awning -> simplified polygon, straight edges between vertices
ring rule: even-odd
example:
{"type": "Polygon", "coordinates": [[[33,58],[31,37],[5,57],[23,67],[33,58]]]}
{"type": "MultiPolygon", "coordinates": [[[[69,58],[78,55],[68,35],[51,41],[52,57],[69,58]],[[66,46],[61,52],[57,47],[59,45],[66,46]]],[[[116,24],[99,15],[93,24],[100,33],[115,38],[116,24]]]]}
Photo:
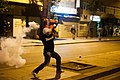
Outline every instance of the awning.
{"type": "Polygon", "coordinates": [[[78,25],[80,23],[76,22],[67,22],[63,21],[61,22],[65,25],[78,25]]]}
{"type": "Polygon", "coordinates": [[[101,17],[101,19],[107,19],[112,18],[116,18],[115,15],[111,14],[102,14],[101,17]]]}

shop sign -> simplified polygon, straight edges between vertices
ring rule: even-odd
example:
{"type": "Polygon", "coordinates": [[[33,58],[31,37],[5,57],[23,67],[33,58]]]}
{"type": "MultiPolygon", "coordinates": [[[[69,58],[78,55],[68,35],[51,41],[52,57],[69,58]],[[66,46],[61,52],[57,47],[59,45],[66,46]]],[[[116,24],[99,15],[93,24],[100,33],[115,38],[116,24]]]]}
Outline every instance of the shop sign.
{"type": "Polygon", "coordinates": [[[60,6],[56,7],[58,6],[55,6],[51,7],[51,12],[58,13],[71,14],[77,14],[77,9],[73,8],[63,7],[60,6]]]}
{"type": "Polygon", "coordinates": [[[95,16],[91,15],[90,18],[90,20],[95,21],[101,21],[100,16],[95,16]]]}
{"type": "Polygon", "coordinates": [[[81,17],[81,21],[90,21],[90,15],[86,14],[83,14],[81,17]]]}

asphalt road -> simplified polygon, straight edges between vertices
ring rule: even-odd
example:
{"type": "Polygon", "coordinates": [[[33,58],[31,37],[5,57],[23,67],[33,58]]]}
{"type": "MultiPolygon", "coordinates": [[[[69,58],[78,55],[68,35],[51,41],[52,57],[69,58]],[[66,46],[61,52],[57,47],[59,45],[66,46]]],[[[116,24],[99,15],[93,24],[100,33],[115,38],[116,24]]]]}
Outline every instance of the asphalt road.
{"type": "MultiPolygon", "coordinates": [[[[111,41],[107,42],[101,42],[85,43],[70,44],[60,45],[55,45],[55,51],[59,53],[60,54],[62,59],[62,63],[68,60],[71,60],[75,58],[79,58],[79,56],[85,57],[86,56],[100,54],[105,54],[103,53],[111,52],[120,51],[120,41],[111,41]]],[[[4,64],[0,64],[0,80],[18,80],[16,79],[23,80],[28,80],[31,76],[31,74],[30,74],[33,69],[37,66],[42,63],[44,59],[43,58],[43,53],[42,55],[43,47],[44,46],[30,46],[28,47],[23,47],[24,52],[25,53],[21,56],[26,59],[27,62],[26,63],[22,68],[16,69],[12,67],[9,67],[4,64]]],[[[48,67],[44,69],[43,72],[41,72],[41,77],[40,75],[41,78],[42,76],[46,78],[46,75],[47,75],[51,77],[51,76],[55,75],[53,74],[54,72],[50,75],[49,72],[50,71],[54,70],[56,68],[48,67]],[[42,73],[46,73],[47,74],[45,75],[43,74],[42,73]]],[[[67,71],[61,76],[63,77],[67,75],[68,76],[78,75],[78,73],[70,72],[71,71],[67,71]]],[[[51,59],[51,64],[56,61],[53,59],[51,59]]],[[[106,64],[105,66],[110,66],[107,64],[102,62],[103,64],[101,65],[106,64]]],[[[118,61],[115,63],[119,63],[119,59],[118,61]]],[[[86,58],[82,58],[85,59],[86,61],[86,58]]],[[[99,62],[98,60],[97,64],[99,62]]],[[[119,56],[118,58],[120,59],[119,56]]],[[[110,64],[111,65],[114,63],[110,64]]],[[[94,63],[96,63],[95,61],[94,63]]],[[[84,73],[83,71],[82,73],[84,73]]],[[[111,57],[110,58],[111,60],[111,57]]]]}
{"type": "MultiPolygon", "coordinates": [[[[101,42],[85,43],[70,44],[62,45],[55,45],[55,51],[59,53],[61,55],[62,59],[62,61],[69,60],[67,59],[79,58],[80,55],[81,57],[91,55],[103,53],[116,51],[120,50],[120,41],[111,41],[109,42],[101,42]]],[[[43,46],[30,46],[32,47],[28,46],[30,47],[23,47],[24,51],[25,54],[21,55],[27,60],[27,64],[35,63],[39,63],[43,62],[43,56],[42,52],[43,50],[43,46]]],[[[53,61],[52,59],[51,63],[53,61]]]]}

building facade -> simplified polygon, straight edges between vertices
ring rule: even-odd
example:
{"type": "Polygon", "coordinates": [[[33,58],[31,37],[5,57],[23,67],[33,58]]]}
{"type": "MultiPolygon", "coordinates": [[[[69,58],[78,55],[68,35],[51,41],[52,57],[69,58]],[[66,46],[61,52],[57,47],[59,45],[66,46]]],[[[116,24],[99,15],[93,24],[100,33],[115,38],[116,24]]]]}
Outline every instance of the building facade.
{"type": "MultiPolygon", "coordinates": [[[[103,30],[102,31],[102,36],[110,36],[110,29],[112,29],[112,36],[120,36],[120,11],[119,2],[118,2],[113,5],[107,4],[107,1],[101,9],[96,12],[96,15],[92,15],[91,13],[84,2],[88,0],[69,0],[69,3],[68,0],[61,0],[60,4],[58,5],[63,7],[55,7],[51,10],[57,10],[55,11],[54,12],[54,18],[58,19],[59,22],[57,28],[58,33],[60,38],[69,37],[71,37],[71,34],[70,29],[72,25],[75,25],[76,29],[76,37],[88,37],[86,36],[94,37],[98,36],[98,29],[100,26],[103,30]],[[97,18],[100,17],[100,20],[97,18]],[[91,18],[92,16],[92,20],[91,18]]],[[[34,21],[40,24],[41,21],[40,21],[43,15],[42,12],[44,12],[43,9],[43,3],[40,2],[40,0],[8,0],[10,5],[13,7],[10,11],[4,13],[0,13],[0,36],[11,36],[15,37],[18,31],[24,26],[28,26],[28,22],[33,21],[34,21]]],[[[34,37],[34,33],[35,31],[34,29],[31,33],[31,38],[34,37]]],[[[46,8],[45,10],[47,10],[46,8]]]]}
{"type": "Polygon", "coordinates": [[[99,10],[98,8],[94,14],[95,16],[99,16],[100,18],[100,22],[98,19],[98,21],[90,19],[90,18],[92,15],[92,14],[88,7],[88,0],[81,0],[81,6],[79,10],[80,16],[80,25],[81,23],[87,25],[88,27],[87,26],[86,31],[88,30],[87,34],[91,37],[95,37],[98,36],[98,28],[101,27],[102,29],[101,35],[105,37],[108,36],[116,36],[116,34],[120,36],[120,29],[119,25],[120,27],[119,23],[120,19],[119,21],[120,17],[120,9],[119,5],[116,5],[119,3],[120,3],[120,2],[114,2],[113,3],[115,4],[109,4],[106,0],[105,3],[101,5],[102,7],[101,6],[99,10]]]}
{"type": "Polygon", "coordinates": [[[36,4],[39,2],[33,2],[29,0],[23,0],[25,1],[21,0],[14,0],[16,1],[12,0],[7,0],[9,1],[8,4],[9,5],[13,8],[12,9],[6,12],[2,13],[0,13],[0,20],[1,18],[0,23],[0,29],[1,27],[0,31],[1,29],[0,34],[0,36],[11,37],[9,36],[16,37],[17,33],[21,30],[24,25],[24,27],[28,26],[28,22],[34,21],[38,23],[40,23],[41,14],[42,12],[42,7],[44,7],[40,4],[36,4]]]}

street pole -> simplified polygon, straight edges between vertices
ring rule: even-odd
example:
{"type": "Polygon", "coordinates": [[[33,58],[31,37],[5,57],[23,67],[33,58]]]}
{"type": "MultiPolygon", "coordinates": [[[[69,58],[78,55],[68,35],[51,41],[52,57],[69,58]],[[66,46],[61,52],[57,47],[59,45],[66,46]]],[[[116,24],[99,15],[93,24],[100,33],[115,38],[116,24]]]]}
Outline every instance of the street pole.
{"type": "Polygon", "coordinates": [[[56,5],[62,0],[52,0],[54,1],[50,0],[44,0],[43,5],[43,18],[47,18],[48,19],[47,26],[48,24],[48,28],[50,28],[50,24],[51,12],[50,10],[52,5],[55,4],[56,5]]]}
{"type": "Polygon", "coordinates": [[[50,27],[50,11],[52,3],[51,0],[48,4],[48,12],[47,16],[48,20],[48,25],[47,23],[49,29],[50,27]]]}

